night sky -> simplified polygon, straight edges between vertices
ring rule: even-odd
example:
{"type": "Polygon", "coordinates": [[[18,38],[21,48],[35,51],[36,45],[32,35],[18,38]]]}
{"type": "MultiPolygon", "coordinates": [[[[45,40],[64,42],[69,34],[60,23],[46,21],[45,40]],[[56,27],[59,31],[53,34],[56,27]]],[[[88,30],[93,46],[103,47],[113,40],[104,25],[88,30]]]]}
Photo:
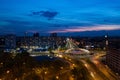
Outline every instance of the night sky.
{"type": "Polygon", "coordinates": [[[31,33],[38,32],[42,34],[46,34],[54,32],[60,33],[64,35],[64,34],[85,36],[98,36],[103,35],[107,33],[112,36],[120,36],[120,0],[0,0],[0,34],[7,34],[11,33],[15,34],[20,35],[24,34],[26,32],[31,33]]]}

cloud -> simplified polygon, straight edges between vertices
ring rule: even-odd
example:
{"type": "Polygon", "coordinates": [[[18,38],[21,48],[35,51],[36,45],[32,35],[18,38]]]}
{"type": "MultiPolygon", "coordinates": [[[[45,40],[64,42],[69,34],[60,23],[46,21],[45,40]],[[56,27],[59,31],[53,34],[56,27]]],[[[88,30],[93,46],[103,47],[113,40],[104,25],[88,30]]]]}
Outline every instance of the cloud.
{"type": "Polygon", "coordinates": [[[41,16],[47,18],[48,20],[52,20],[54,17],[58,15],[58,12],[54,11],[33,11],[32,14],[32,16],[41,16]]]}
{"type": "Polygon", "coordinates": [[[56,15],[57,17],[58,12],[46,11],[41,11],[41,16],[48,18],[48,20],[50,20],[54,18],[56,15]]]}
{"type": "Polygon", "coordinates": [[[97,25],[99,26],[88,27],[90,26],[86,27],[78,27],[74,26],[74,28],[70,28],[61,30],[50,31],[49,33],[58,32],[56,33],[61,33],[74,32],[79,32],[92,31],[100,31],[107,30],[105,31],[116,30],[120,30],[120,25],[97,25]]]}

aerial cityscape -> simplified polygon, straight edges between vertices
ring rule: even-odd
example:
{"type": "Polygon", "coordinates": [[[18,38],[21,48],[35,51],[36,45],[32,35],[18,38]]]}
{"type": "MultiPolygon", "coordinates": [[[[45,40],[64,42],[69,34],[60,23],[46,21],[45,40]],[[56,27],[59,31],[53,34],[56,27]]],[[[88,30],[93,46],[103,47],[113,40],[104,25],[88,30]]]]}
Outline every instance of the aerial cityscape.
{"type": "Polygon", "coordinates": [[[120,0],[0,0],[0,80],[120,80],[120,4],[120,0]]]}

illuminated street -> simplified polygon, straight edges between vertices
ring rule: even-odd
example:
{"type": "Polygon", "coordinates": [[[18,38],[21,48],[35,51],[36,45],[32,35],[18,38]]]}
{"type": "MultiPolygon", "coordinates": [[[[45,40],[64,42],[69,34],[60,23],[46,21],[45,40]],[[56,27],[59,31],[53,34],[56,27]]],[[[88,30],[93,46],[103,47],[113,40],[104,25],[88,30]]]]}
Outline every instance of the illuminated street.
{"type": "Polygon", "coordinates": [[[87,59],[81,59],[83,60],[79,60],[84,64],[84,67],[86,67],[88,71],[92,78],[92,80],[112,80],[110,79],[115,80],[119,80],[117,76],[111,71],[108,69],[110,68],[108,68],[103,65],[98,61],[94,61],[93,60],[93,64],[92,61],[91,61],[87,59]]]}
{"type": "Polygon", "coordinates": [[[99,61],[99,57],[101,56],[98,55],[96,56],[94,56],[91,61],[95,64],[98,69],[110,80],[110,79],[115,80],[117,80],[117,78],[114,73],[109,69],[111,68],[109,68],[99,61]]]}

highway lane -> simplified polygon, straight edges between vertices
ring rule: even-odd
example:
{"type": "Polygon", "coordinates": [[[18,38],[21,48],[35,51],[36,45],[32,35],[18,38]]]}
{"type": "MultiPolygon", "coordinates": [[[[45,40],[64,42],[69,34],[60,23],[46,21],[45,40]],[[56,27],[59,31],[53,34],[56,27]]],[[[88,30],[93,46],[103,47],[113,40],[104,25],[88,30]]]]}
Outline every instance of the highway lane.
{"type": "Polygon", "coordinates": [[[95,70],[95,68],[89,61],[85,60],[81,60],[84,64],[84,65],[88,70],[91,76],[92,76],[94,80],[108,80],[110,79],[106,78],[102,73],[101,74],[97,68],[95,70]]]}
{"type": "Polygon", "coordinates": [[[110,80],[119,80],[117,76],[107,67],[102,63],[99,61],[100,56],[98,54],[97,56],[93,56],[90,60],[92,61],[90,62],[93,62],[99,70],[103,73],[104,73],[105,76],[110,80]]]}
{"type": "MultiPolygon", "coordinates": [[[[92,64],[87,61],[88,60],[82,59],[82,60],[77,57],[77,58],[75,56],[71,56],[71,57],[69,56],[69,59],[68,59],[70,61],[70,63],[74,64],[74,68],[76,65],[79,65],[79,64],[76,64],[74,60],[76,60],[76,59],[84,64],[84,67],[86,67],[87,68],[87,70],[90,75],[89,77],[91,78],[92,77],[92,79],[89,79],[89,80],[110,80],[107,78],[102,74],[102,76],[98,73],[99,70],[98,69],[94,69],[94,67],[91,65],[92,64]]],[[[71,65],[73,67],[73,65],[71,65]]],[[[80,64],[81,65],[81,64],[80,64]]],[[[87,74],[86,75],[87,75],[87,74]]]]}
{"type": "MultiPolygon", "coordinates": [[[[99,61],[99,57],[97,56],[90,57],[89,59],[87,58],[81,59],[77,57],[73,56],[71,56],[71,61],[73,59],[77,59],[83,63],[84,65],[84,67],[86,67],[89,73],[93,79],[93,80],[120,80],[120,79],[118,79],[118,78],[112,71],[99,61]]],[[[74,62],[73,60],[73,64],[76,64],[74,62]]],[[[70,56],[69,57],[70,59],[70,56]]]]}

